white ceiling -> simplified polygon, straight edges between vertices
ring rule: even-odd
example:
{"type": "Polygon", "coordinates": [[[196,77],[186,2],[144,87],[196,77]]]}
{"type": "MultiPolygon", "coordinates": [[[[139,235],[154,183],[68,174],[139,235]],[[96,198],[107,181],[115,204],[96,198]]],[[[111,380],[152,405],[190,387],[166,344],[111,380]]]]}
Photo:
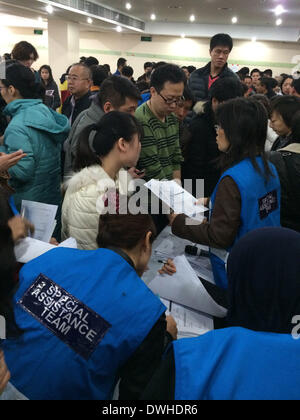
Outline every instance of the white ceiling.
{"type": "MultiPolygon", "coordinates": [[[[295,32],[299,33],[300,25],[300,0],[92,0],[87,0],[113,9],[146,22],[147,34],[164,34],[163,29],[169,26],[170,30],[176,25],[178,32],[181,24],[185,30],[191,29],[191,35],[196,33],[202,24],[206,31],[209,25],[218,25],[234,35],[243,32],[246,26],[252,28],[258,27],[264,30],[274,33],[279,29],[275,24],[276,17],[273,11],[278,4],[282,4],[287,11],[279,17],[283,20],[281,31],[294,29],[293,36],[286,37],[294,42],[298,39],[295,32]],[[150,13],[155,13],[158,20],[154,23],[150,21],[150,13]],[[189,23],[189,17],[192,13],[196,16],[195,24],[189,23]],[[231,19],[235,15],[239,19],[237,25],[232,25],[231,19]],[[125,7],[127,1],[132,4],[132,8],[129,12],[125,7]],[[241,31],[237,31],[240,26],[241,31]]],[[[45,10],[45,4],[48,0],[0,0],[0,13],[10,14],[35,19],[40,16],[46,19],[50,17],[45,10]]],[[[86,23],[87,15],[83,13],[79,14],[74,11],[55,7],[53,17],[80,23],[85,30],[111,31],[116,25],[94,18],[92,27],[86,23]]],[[[284,39],[283,35],[278,33],[277,40],[284,39]]],[[[172,34],[177,35],[174,29],[172,34]]]]}
{"type": "Polygon", "coordinates": [[[158,21],[171,22],[188,22],[191,14],[195,14],[196,18],[195,23],[210,24],[231,24],[231,20],[233,16],[238,16],[240,25],[274,25],[276,18],[273,11],[278,4],[282,4],[287,12],[280,16],[283,20],[283,26],[300,27],[300,0],[128,0],[132,4],[132,8],[129,13],[125,7],[127,0],[93,0],[97,3],[114,8],[141,19],[149,22],[151,13],[155,13],[158,21]]]}

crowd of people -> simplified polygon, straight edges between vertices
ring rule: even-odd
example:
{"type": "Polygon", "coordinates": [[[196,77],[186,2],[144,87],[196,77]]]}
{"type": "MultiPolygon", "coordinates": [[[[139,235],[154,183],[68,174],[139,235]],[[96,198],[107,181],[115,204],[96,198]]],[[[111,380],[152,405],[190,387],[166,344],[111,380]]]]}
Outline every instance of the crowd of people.
{"type": "MultiPolygon", "coordinates": [[[[61,77],[59,86],[55,83],[50,65],[45,64],[37,71],[32,68],[39,54],[26,40],[16,44],[11,53],[6,55],[6,74],[0,81],[0,316],[5,317],[7,339],[0,342],[0,399],[111,399],[119,382],[119,399],[199,400],[204,399],[300,399],[299,342],[292,335],[294,317],[299,315],[300,241],[300,77],[284,74],[274,77],[271,68],[264,71],[245,67],[234,73],[227,64],[234,43],[228,34],[216,34],[210,41],[209,50],[211,61],[201,69],[164,62],[145,62],[143,75],[134,81],[134,71],[125,58],[118,58],[116,71],[113,75],[109,65],[100,63],[95,57],[84,57],[69,66],[61,77]],[[209,247],[211,265],[216,286],[228,300],[228,314],[223,327],[197,338],[177,340],[177,328],[174,318],[165,314],[166,308],[141,279],[150,259],[154,240],[168,224],[175,236],[209,247]],[[191,224],[185,214],[153,212],[150,201],[145,212],[130,214],[129,198],[138,191],[131,187],[152,179],[175,181],[183,186],[189,185],[193,195],[209,208],[209,213],[202,223],[191,224]],[[78,249],[57,248],[24,265],[20,271],[14,255],[14,245],[34,231],[34,226],[20,214],[22,200],[57,205],[57,223],[50,243],[56,244],[71,237],[76,238],[78,249]],[[125,201],[126,212],[119,210],[125,201]]],[[[167,260],[160,272],[171,276],[177,270],[172,260],[167,260]]]]}

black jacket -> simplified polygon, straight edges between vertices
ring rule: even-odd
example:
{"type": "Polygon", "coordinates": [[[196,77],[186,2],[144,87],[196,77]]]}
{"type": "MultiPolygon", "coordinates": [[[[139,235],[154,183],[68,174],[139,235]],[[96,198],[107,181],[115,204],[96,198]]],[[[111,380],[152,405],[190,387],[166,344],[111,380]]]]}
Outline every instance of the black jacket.
{"type": "Polygon", "coordinates": [[[47,106],[55,110],[60,107],[61,103],[60,98],[58,87],[55,81],[54,80],[47,85],[43,85],[45,89],[45,93],[44,102],[47,106]]]}
{"type": "MultiPolygon", "coordinates": [[[[75,120],[80,113],[90,107],[91,103],[90,95],[91,95],[89,91],[87,94],[75,101],[75,106],[71,121],[71,126],[75,120]]],[[[72,107],[71,100],[73,97],[73,95],[67,98],[64,103],[62,107],[62,114],[64,114],[69,119],[72,113],[72,107]]]]}
{"type": "Polygon", "coordinates": [[[300,232],[300,144],[291,144],[291,145],[280,151],[270,153],[270,159],[276,168],[280,179],[281,187],[281,226],[293,229],[300,232]]]}
{"type": "MultiPolygon", "coordinates": [[[[209,77],[211,70],[211,63],[209,63],[204,67],[194,71],[191,76],[189,80],[189,86],[197,102],[198,101],[204,101],[208,100],[209,96],[209,91],[208,87],[209,81],[209,77]]],[[[229,69],[227,64],[226,64],[219,75],[220,78],[224,78],[228,77],[238,79],[234,72],[229,69]]]]}
{"type": "Polygon", "coordinates": [[[287,135],[289,136],[279,136],[275,141],[272,146],[271,151],[276,151],[283,148],[287,146],[293,142],[292,135],[287,135]]]}
{"type": "Polygon", "coordinates": [[[199,114],[194,117],[189,125],[190,137],[186,152],[184,164],[182,166],[182,178],[186,180],[189,179],[193,180],[193,195],[197,196],[196,185],[196,179],[204,179],[204,197],[210,197],[219,179],[221,172],[218,166],[218,159],[220,155],[216,141],[216,135],[214,117],[210,102],[204,105],[204,113],[199,114]]]}

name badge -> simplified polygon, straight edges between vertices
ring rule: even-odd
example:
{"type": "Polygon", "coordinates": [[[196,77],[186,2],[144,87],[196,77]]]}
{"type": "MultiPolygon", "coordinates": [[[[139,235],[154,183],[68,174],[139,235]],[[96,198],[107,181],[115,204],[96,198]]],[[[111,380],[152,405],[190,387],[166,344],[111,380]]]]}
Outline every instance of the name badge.
{"type": "Polygon", "coordinates": [[[262,220],[268,217],[268,215],[274,211],[278,208],[278,202],[277,191],[275,190],[263,197],[259,199],[259,205],[260,219],[262,220]]]}
{"type": "Polygon", "coordinates": [[[57,284],[41,273],[18,302],[20,306],[44,326],[49,329],[52,333],[71,348],[78,354],[86,360],[88,360],[111,326],[111,325],[98,314],[77,299],[57,284]]]}

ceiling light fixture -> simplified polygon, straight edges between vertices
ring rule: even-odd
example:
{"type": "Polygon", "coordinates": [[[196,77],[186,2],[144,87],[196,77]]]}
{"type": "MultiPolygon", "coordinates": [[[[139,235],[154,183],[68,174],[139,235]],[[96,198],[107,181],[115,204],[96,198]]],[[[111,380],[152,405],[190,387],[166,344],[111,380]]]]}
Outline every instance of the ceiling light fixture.
{"type": "Polygon", "coordinates": [[[279,26],[282,24],[282,18],[281,20],[280,18],[276,20],[276,25],[279,26]]]}
{"type": "Polygon", "coordinates": [[[122,32],[122,27],[118,25],[116,28],[117,33],[118,32],[122,32]]]}
{"type": "Polygon", "coordinates": [[[195,21],[195,15],[191,15],[190,17],[190,21],[193,22],[195,21]]]}
{"type": "Polygon", "coordinates": [[[238,18],[237,17],[233,17],[232,19],[232,23],[235,24],[238,22],[238,18]]]}
{"type": "Polygon", "coordinates": [[[127,2],[125,7],[126,7],[127,10],[130,10],[132,7],[131,3],[127,2]]]}
{"type": "Polygon", "coordinates": [[[183,38],[184,39],[186,35],[183,33],[182,35],[181,33],[181,38],[183,38]]]}
{"type": "Polygon", "coordinates": [[[257,38],[256,37],[252,37],[252,41],[254,44],[257,40],[257,38]]]}
{"type": "Polygon", "coordinates": [[[151,19],[152,20],[156,20],[156,16],[153,12],[153,15],[152,13],[150,17],[151,19]]]}
{"type": "Polygon", "coordinates": [[[278,5],[275,9],[274,12],[276,16],[280,16],[281,14],[285,12],[285,10],[283,6],[282,5],[278,5]]]}
{"type": "Polygon", "coordinates": [[[91,24],[93,23],[93,20],[89,17],[88,16],[87,21],[90,25],[91,24]]]}
{"type": "Polygon", "coordinates": [[[38,17],[38,22],[40,23],[44,22],[43,21],[42,17],[38,17]]]}
{"type": "Polygon", "coordinates": [[[54,10],[52,6],[53,5],[48,4],[46,7],[46,11],[50,14],[52,14],[54,10]]]}

